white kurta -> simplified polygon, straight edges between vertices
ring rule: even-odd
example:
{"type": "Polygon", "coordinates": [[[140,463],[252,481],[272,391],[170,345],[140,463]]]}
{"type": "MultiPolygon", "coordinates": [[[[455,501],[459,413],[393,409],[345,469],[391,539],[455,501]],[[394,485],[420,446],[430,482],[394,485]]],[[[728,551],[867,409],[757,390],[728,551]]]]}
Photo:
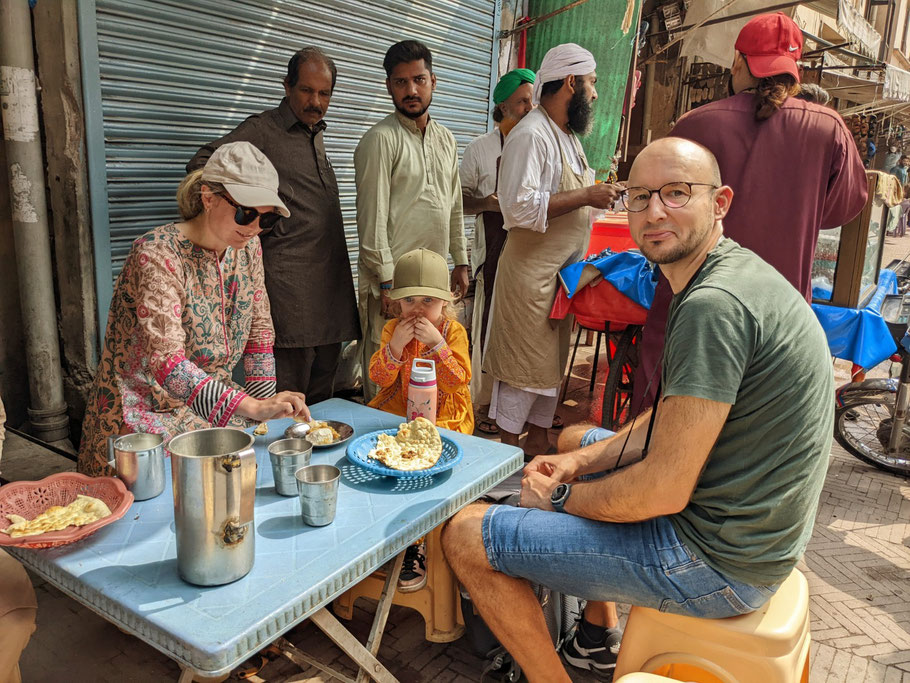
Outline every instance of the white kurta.
{"type": "MultiPolygon", "coordinates": [[[[482,267],[486,259],[486,242],[482,214],[477,214],[475,221],[474,237],[470,256],[472,272],[475,278],[474,305],[472,319],[472,372],[471,389],[472,399],[477,406],[489,404],[491,388],[489,380],[482,372],[481,335],[485,296],[487,284],[484,279],[482,267]]],[[[464,195],[476,198],[483,198],[495,194],[497,187],[497,162],[501,153],[501,141],[499,128],[473,139],[465,149],[459,175],[464,195]]]]}
{"type": "MultiPolygon", "coordinates": [[[[574,138],[551,124],[541,109],[537,108],[524,117],[511,131],[503,147],[499,181],[499,204],[505,219],[504,230],[515,228],[545,232],[547,227],[547,213],[550,195],[557,193],[562,174],[562,158],[564,154],[574,173],[581,173],[585,166],[578,153],[577,144],[574,138]]],[[[559,390],[555,387],[546,389],[522,388],[527,392],[546,396],[555,396],[559,390]]],[[[589,172],[591,185],[594,181],[593,170],[589,172]]],[[[495,381],[493,390],[494,396],[499,392],[495,381]]]]}
{"type": "MultiPolygon", "coordinates": [[[[547,212],[550,195],[557,192],[562,173],[561,159],[564,153],[574,173],[581,173],[584,167],[573,137],[556,127],[556,136],[543,110],[539,108],[530,112],[510,132],[503,147],[498,196],[501,210],[505,218],[504,229],[521,228],[545,233],[547,226],[547,212]]],[[[594,184],[593,171],[589,171],[589,184],[594,184]]]]}

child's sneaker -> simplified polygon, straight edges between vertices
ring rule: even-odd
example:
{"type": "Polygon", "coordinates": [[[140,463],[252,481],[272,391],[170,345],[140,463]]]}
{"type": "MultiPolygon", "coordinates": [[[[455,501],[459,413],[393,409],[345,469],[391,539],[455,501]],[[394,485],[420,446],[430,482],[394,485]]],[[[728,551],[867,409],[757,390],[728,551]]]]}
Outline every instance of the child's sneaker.
{"type": "Polygon", "coordinates": [[[404,593],[417,591],[425,586],[427,580],[426,571],[426,549],[424,541],[407,548],[403,562],[398,584],[398,591],[404,593]]]}

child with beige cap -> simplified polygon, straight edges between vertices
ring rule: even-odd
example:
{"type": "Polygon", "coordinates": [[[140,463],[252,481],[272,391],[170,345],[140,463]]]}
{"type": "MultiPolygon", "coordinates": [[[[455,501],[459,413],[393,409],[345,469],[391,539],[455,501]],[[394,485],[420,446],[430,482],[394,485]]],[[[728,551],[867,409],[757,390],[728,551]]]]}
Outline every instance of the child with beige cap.
{"type": "MultiPolygon", "coordinates": [[[[401,256],[395,265],[390,297],[395,303],[398,315],[384,325],[379,350],[372,356],[369,366],[369,378],[381,388],[368,406],[406,417],[407,397],[412,362],[416,357],[435,361],[438,391],[436,426],[472,435],[474,428],[474,416],[470,393],[471,366],[466,329],[454,317],[451,307],[452,295],[449,289],[449,273],[446,260],[434,251],[418,248],[401,256]]],[[[407,550],[398,590],[405,592],[417,590],[425,585],[426,576],[424,543],[420,543],[407,550]]]]}

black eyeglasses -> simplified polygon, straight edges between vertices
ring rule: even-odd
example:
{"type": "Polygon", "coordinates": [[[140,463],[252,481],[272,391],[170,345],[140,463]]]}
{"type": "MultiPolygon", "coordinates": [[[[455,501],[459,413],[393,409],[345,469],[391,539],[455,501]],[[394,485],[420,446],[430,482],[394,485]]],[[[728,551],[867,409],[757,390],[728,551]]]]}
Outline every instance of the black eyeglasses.
{"type": "Polygon", "coordinates": [[[219,195],[235,209],[234,219],[237,224],[243,226],[249,225],[254,222],[257,217],[259,217],[259,226],[262,232],[266,232],[274,228],[281,216],[278,212],[267,212],[261,213],[255,208],[243,206],[235,202],[232,198],[226,195],[219,195]]]}
{"type": "Polygon", "coordinates": [[[657,193],[661,201],[666,207],[676,209],[684,207],[692,197],[692,186],[706,186],[717,189],[716,185],[706,183],[672,182],[666,184],[655,190],[639,187],[628,188],[621,195],[623,206],[630,212],[642,212],[648,207],[652,194],[657,193]]]}

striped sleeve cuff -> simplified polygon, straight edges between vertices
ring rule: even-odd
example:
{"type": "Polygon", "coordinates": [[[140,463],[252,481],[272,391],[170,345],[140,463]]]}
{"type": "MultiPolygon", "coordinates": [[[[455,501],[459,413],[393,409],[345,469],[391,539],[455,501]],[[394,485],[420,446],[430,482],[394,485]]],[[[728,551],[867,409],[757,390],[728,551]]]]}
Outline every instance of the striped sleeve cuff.
{"type": "Polygon", "coordinates": [[[225,426],[233,415],[240,403],[248,394],[242,391],[228,387],[223,383],[210,377],[195,391],[189,406],[192,411],[213,425],[220,427],[225,426]]]}

